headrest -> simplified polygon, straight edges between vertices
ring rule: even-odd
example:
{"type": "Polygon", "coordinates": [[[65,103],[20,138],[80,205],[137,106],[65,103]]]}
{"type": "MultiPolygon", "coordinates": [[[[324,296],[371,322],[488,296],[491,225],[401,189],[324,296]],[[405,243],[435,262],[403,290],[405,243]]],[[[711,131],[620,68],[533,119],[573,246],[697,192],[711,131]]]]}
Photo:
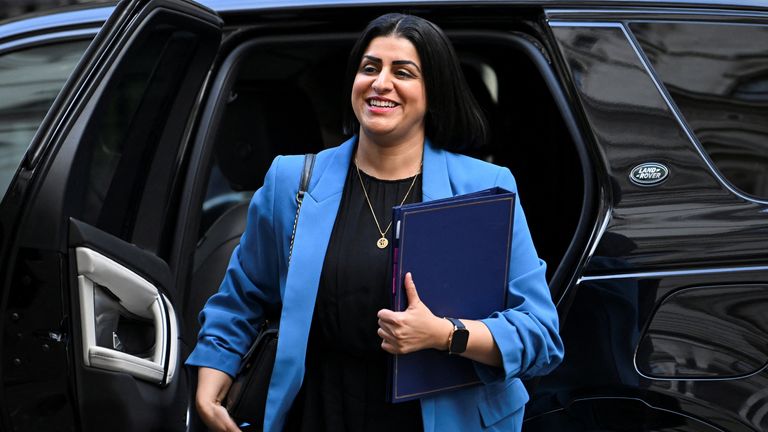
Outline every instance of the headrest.
{"type": "Polygon", "coordinates": [[[279,154],[296,154],[315,153],[323,148],[323,142],[314,107],[305,92],[291,84],[271,81],[260,83],[244,83],[236,85],[231,94],[222,122],[215,153],[220,170],[229,182],[233,190],[240,191],[256,190],[260,187],[272,160],[279,154]]]}
{"type": "Polygon", "coordinates": [[[496,118],[498,110],[497,105],[494,101],[490,91],[483,79],[480,71],[475,65],[467,63],[462,63],[461,66],[467,84],[485,117],[488,123],[488,142],[483,146],[465,152],[473,157],[484,158],[489,154],[493,152],[494,143],[493,142],[495,135],[494,128],[497,124],[496,118]]]}

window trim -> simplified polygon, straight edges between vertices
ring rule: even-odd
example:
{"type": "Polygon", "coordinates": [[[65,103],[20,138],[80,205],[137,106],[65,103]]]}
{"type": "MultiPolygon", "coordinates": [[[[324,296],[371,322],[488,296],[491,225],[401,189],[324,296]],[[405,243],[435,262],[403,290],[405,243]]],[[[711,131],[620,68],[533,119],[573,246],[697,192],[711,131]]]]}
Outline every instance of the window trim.
{"type": "Polygon", "coordinates": [[[26,49],[35,48],[41,46],[73,41],[93,39],[100,29],[98,28],[89,28],[87,29],[81,29],[62,31],[27,37],[22,39],[18,39],[10,41],[4,43],[0,43],[0,56],[26,49]]]}

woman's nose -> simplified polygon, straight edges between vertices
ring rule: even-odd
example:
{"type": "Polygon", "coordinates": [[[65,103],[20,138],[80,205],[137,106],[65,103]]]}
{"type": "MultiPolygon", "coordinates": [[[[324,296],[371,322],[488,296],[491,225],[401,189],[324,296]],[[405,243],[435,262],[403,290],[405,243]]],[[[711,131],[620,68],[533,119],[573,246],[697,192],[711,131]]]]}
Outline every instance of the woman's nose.
{"type": "Polygon", "coordinates": [[[387,92],[392,89],[392,82],[389,75],[386,71],[382,71],[377,77],[375,81],[373,82],[372,86],[373,90],[379,93],[387,92]]]}

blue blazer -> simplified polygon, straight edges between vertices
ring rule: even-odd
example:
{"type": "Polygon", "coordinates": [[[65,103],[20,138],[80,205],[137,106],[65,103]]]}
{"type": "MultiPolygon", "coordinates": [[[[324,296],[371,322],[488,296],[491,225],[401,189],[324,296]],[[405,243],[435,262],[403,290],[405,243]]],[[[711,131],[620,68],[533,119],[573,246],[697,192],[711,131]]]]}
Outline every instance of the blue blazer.
{"type": "MultiPolygon", "coordinates": [[[[275,367],[269,387],[264,431],[281,431],[288,411],[303,381],[307,341],[323,263],[355,145],[354,137],[341,145],[318,153],[311,182],[301,210],[290,268],[288,264],[288,254],[296,207],[295,199],[304,156],[276,157],[266,176],[264,184],[255,194],[250,204],[246,230],[233,254],[219,292],[210,298],[200,315],[202,325],[197,345],[187,361],[188,365],[211,367],[235,376],[242,356],[254,338],[266,307],[282,304],[280,333],[275,367]]],[[[501,352],[503,368],[476,364],[476,369],[484,384],[421,399],[424,431],[519,431],[528,395],[520,379],[548,373],[563,359],[563,345],[558,333],[558,318],[545,278],[545,263],[537,257],[522,209],[518,201],[515,217],[509,281],[508,309],[493,314],[484,320],[501,352]]],[[[434,148],[426,140],[423,159],[422,195],[425,202],[498,186],[516,193],[516,185],[510,170],[475,159],[434,148]]]]}

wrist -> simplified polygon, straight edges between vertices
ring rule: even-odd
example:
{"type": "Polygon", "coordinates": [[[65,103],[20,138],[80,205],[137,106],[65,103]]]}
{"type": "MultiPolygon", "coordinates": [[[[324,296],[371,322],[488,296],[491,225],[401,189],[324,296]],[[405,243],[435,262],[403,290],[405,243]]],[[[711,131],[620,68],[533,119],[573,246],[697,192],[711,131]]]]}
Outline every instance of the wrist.
{"type": "Polygon", "coordinates": [[[456,318],[447,317],[445,318],[452,326],[451,333],[449,339],[447,352],[451,355],[461,355],[466,351],[469,340],[469,331],[464,322],[456,318]]]}
{"type": "Polygon", "coordinates": [[[448,351],[449,347],[449,343],[450,337],[453,331],[453,324],[445,318],[438,318],[437,317],[436,326],[435,338],[433,342],[433,348],[442,351],[448,351]]]}

